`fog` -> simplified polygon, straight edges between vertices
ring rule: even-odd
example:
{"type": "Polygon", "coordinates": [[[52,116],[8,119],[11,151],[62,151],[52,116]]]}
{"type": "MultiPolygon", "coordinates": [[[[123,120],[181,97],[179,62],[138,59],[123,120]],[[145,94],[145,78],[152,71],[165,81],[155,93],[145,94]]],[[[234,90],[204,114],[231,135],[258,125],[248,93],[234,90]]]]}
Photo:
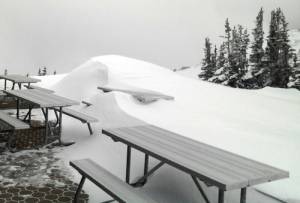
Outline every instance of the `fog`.
{"type": "Polygon", "coordinates": [[[290,28],[300,28],[300,13],[300,0],[170,0],[37,0],[0,0],[0,75],[6,67],[10,73],[36,74],[39,67],[46,66],[51,73],[55,70],[59,73],[66,72],[79,65],[91,57],[106,54],[118,54],[145,60],[170,68],[198,64],[201,60],[204,39],[207,35],[215,42],[221,41],[219,37],[223,32],[224,18],[229,17],[231,22],[235,24],[239,23],[252,29],[257,12],[261,6],[265,7],[267,24],[271,8],[282,7],[290,24],[290,28]]]}

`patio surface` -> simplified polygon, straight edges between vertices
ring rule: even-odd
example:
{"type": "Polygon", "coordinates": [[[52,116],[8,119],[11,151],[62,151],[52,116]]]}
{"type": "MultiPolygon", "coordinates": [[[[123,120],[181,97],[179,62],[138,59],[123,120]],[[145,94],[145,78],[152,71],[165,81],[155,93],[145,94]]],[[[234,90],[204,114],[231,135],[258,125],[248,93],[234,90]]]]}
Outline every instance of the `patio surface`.
{"type": "MultiPolygon", "coordinates": [[[[72,175],[68,168],[64,165],[63,161],[54,155],[63,148],[51,148],[53,149],[44,148],[39,150],[25,150],[20,152],[12,153],[5,151],[0,152],[0,203],[42,203],[71,202],[77,188],[77,183],[72,182],[72,175]]],[[[79,202],[86,203],[89,197],[86,193],[82,192],[79,202]]]]}

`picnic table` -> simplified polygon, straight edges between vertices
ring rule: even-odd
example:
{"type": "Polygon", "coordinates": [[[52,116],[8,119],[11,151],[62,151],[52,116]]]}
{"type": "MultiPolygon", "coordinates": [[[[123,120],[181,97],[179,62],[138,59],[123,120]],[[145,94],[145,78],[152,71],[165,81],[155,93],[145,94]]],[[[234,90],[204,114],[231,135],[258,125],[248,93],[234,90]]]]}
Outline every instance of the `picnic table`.
{"type": "Polygon", "coordinates": [[[28,101],[29,105],[28,108],[28,112],[24,119],[28,117],[30,121],[31,116],[31,112],[33,108],[33,106],[38,106],[42,111],[45,118],[46,134],[45,144],[46,143],[47,143],[49,135],[49,131],[51,131],[51,127],[49,121],[49,109],[51,109],[56,108],[56,112],[59,114],[55,113],[56,117],[56,125],[58,125],[59,132],[58,133],[57,139],[59,140],[60,144],[68,144],[66,143],[62,143],[61,139],[62,123],[62,112],[64,107],[75,105],[77,105],[80,103],[61,96],[56,95],[56,94],[38,90],[34,89],[27,89],[25,90],[5,90],[4,92],[8,95],[15,97],[17,100],[17,118],[19,118],[19,101],[20,99],[28,101]]]}
{"type": "Polygon", "coordinates": [[[23,84],[28,84],[29,87],[31,84],[32,83],[36,83],[42,81],[39,79],[37,79],[16,74],[11,74],[9,75],[0,75],[0,79],[4,79],[4,90],[8,89],[7,88],[7,81],[11,81],[13,83],[12,88],[13,91],[16,83],[18,86],[20,90],[23,84]]]}
{"type": "Polygon", "coordinates": [[[255,161],[221,149],[196,141],[180,135],[149,124],[138,126],[104,129],[103,128],[102,133],[110,137],[115,141],[119,141],[127,145],[126,168],[126,175],[125,179],[127,183],[136,186],[141,186],[146,183],[148,177],[164,165],[167,164],[190,175],[206,203],[210,202],[199,181],[203,182],[208,186],[213,186],[217,187],[219,192],[218,199],[218,203],[224,203],[225,199],[225,191],[240,189],[240,202],[245,203],[247,187],[289,177],[289,172],[255,161]],[[144,176],[134,183],[130,183],[131,153],[131,147],[145,154],[144,169],[144,176]],[[149,170],[149,158],[152,157],[160,161],[156,166],[149,170]]]}

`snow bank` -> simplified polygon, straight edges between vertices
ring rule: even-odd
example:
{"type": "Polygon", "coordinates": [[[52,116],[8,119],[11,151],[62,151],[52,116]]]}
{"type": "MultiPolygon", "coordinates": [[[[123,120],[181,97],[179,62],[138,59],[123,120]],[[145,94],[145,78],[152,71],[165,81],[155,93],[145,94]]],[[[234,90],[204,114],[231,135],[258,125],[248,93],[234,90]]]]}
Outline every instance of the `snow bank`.
{"type": "Polygon", "coordinates": [[[108,74],[107,67],[101,63],[90,60],[72,71],[72,74],[68,75],[56,84],[52,88],[59,94],[67,96],[70,98],[81,101],[86,98],[88,98],[92,95],[96,94],[98,92],[96,88],[97,86],[106,84],[108,80],[108,74]]]}
{"type": "MultiPolygon", "coordinates": [[[[92,126],[97,130],[95,134],[99,135],[102,126],[110,126],[121,121],[114,118],[130,115],[133,120],[132,126],[140,122],[147,122],[194,139],[289,171],[292,178],[258,186],[260,190],[289,202],[297,202],[300,198],[299,188],[300,182],[300,124],[300,96],[299,91],[270,88],[259,90],[247,90],[235,89],[183,77],[165,68],[146,62],[119,56],[105,56],[95,57],[72,72],[52,87],[62,95],[68,96],[78,100],[89,100],[93,105],[89,107],[78,107],[90,114],[99,117],[101,122],[92,126]],[[130,95],[119,93],[104,94],[95,87],[106,83],[111,85],[115,83],[158,91],[175,97],[175,101],[166,101],[162,100],[146,105],[136,102],[130,95]],[[110,111],[109,109],[116,105],[125,112],[122,113],[110,111]],[[111,119],[110,115],[118,115],[111,119]]],[[[85,126],[80,125],[70,118],[64,118],[63,138],[76,140],[77,144],[67,149],[60,155],[66,160],[81,158],[91,158],[120,177],[124,177],[125,167],[125,146],[119,143],[115,143],[105,136],[89,136],[85,126]]],[[[155,199],[161,202],[199,202],[200,196],[189,176],[165,165],[161,171],[157,172],[143,189],[155,199]]],[[[137,178],[143,172],[143,154],[133,152],[133,178],[137,178]]],[[[107,200],[107,196],[91,184],[87,184],[87,188],[91,195],[92,203],[107,200]]],[[[248,197],[250,203],[267,202],[275,202],[254,191],[250,191],[248,197]]],[[[227,202],[233,203],[238,201],[238,191],[233,191],[226,195],[227,202]]],[[[216,201],[216,188],[206,189],[212,201],[216,201]]],[[[151,166],[156,161],[152,160],[151,166]]]]}

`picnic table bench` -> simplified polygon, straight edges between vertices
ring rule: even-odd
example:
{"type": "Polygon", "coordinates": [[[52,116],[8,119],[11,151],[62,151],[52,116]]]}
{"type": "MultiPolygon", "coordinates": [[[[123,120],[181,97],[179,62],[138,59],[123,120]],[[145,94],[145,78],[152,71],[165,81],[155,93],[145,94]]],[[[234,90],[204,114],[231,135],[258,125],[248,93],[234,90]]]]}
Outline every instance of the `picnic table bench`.
{"type": "Polygon", "coordinates": [[[148,90],[140,88],[121,88],[117,87],[101,86],[96,87],[104,92],[108,92],[115,91],[126,93],[131,95],[139,100],[139,101],[144,102],[149,102],[160,99],[170,100],[174,100],[174,97],[157,92],[156,91],[148,90]]]}
{"type": "MultiPolygon", "coordinates": [[[[97,122],[98,122],[98,119],[94,117],[88,115],[84,113],[77,111],[73,109],[67,108],[63,108],[62,111],[62,113],[69,116],[79,120],[83,123],[86,123],[88,127],[90,134],[91,136],[93,133],[90,123],[97,122]]],[[[55,112],[60,110],[58,108],[54,108],[55,112]]]]}
{"type": "Polygon", "coordinates": [[[225,191],[241,189],[241,197],[240,202],[245,203],[247,187],[259,184],[277,180],[289,177],[289,173],[285,171],[238,155],[191,139],[155,126],[149,125],[107,129],[103,129],[102,133],[110,137],[115,141],[121,142],[127,145],[126,170],[126,181],[129,185],[130,183],[131,147],[145,154],[144,169],[144,176],[131,185],[140,186],[146,183],[148,177],[165,164],[172,166],[190,175],[206,203],[210,202],[199,182],[200,180],[209,186],[213,186],[217,187],[219,192],[218,199],[218,203],[224,203],[224,199],[225,191]],[[148,170],[148,164],[150,155],[161,162],[155,166],[150,170],[148,170]]]}
{"type": "Polygon", "coordinates": [[[9,135],[8,142],[8,147],[11,151],[11,148],[12,142],[14,138],[14,134],[15,130],[19,130],[28,129],[30,128],[30,125],[18,119],[13,117],[2,111],[0,111],[0,120],[7,124],[10,127],[4,131],[11,131],[12,133],[13,134],[9,135]]]}
{"type": "Polygon", "coordinates": [[[12,87],[12,91],[15,87],[15,84],[17,84],[21,90],[22,84],[28,84],[30,86],[31,83],[36,83],[42,81],[39,79],[23,76],[23,75],[14,74],[10,74],[8,75],[0,75],[0,79],[4,79],[4,90],[8,89],[7,88],[7,81],[11,81],[13,83],[12,87]]]}
{"type": "Polygon", "coordinates": [[[39,87],[40,86],[30,85],[24,85],[24,87],[26,87],[28,89],[33,89],[42,91],[48,93],[54,93],[55,91],[45,88],[39,87]]]}
{"type": "MultiPolygon", "coordinates": [[[[142,194],[131,186],[127,184],[102,167],[97,164],[93,161],[89,159],[83,159],[81,160],[70,161],[70,165],[73,167],[82,175],[82,177],[77,190],[74,197],[74,203],[76,203],[86,178],[102,189],[102,190],[108,194],[115,200],[121,203],[156,203],[147,196],[142,194]]],[[[111,202],[110,200],[106,202],[111,202]]]]}

